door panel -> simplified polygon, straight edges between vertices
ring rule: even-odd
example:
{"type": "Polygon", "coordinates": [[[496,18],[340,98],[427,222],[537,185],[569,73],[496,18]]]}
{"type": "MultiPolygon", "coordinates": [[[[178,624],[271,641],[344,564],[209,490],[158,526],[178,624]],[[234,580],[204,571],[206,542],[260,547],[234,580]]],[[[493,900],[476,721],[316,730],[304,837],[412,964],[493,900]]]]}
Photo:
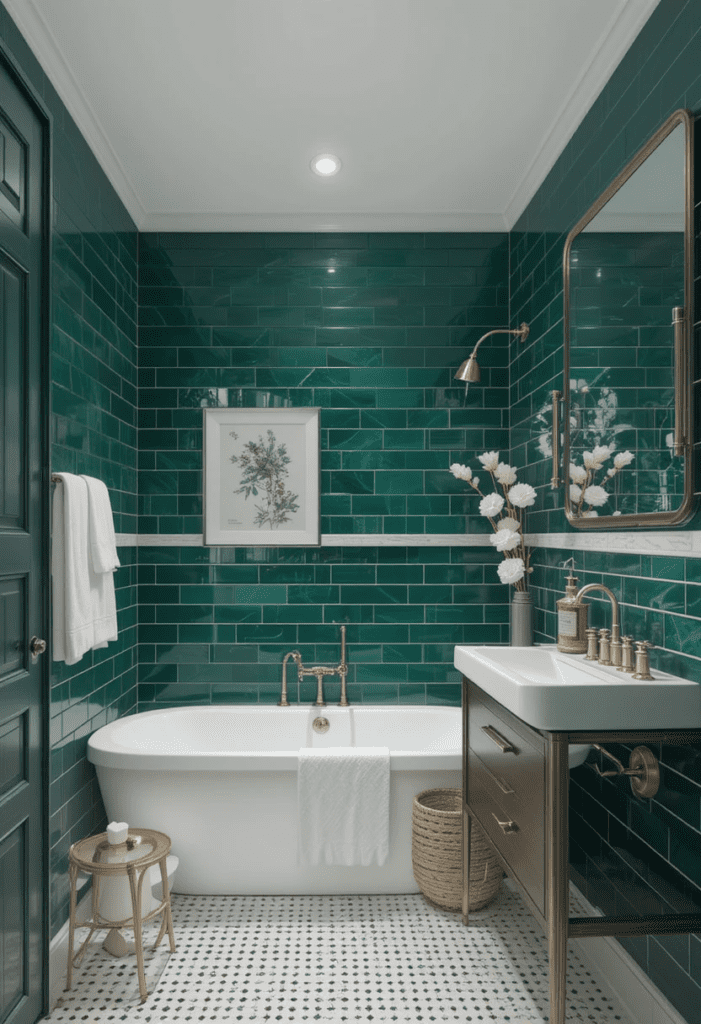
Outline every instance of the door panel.
{"type": "Polygon", "coordinates": [[[30,636],[45,636],[45,478],[44,425],[42,421],[42,293],[48,293],[44,285],[44,139],[41,121],[0,60],[0,459],[0,785],[0,928],[0,1024],[33,1024],[44,1010],[44,869],[45,817],[43,767],[44,675],[46,667],[40,658],[35,665],[27,649],[30,636]]]}
{"type": "Polygon", "coordinates": [[[0,469],[0,526],[24,528],[24,501],[23,473],[25,469],[24,416],[24,398],[23,333],[21,325],[22,310],[24,305],[25,274],[7,259],[6,254],[0,253],[0,365],[5,385],[0,391],[0,429],[2,433],[2,465],[0,469]]]}

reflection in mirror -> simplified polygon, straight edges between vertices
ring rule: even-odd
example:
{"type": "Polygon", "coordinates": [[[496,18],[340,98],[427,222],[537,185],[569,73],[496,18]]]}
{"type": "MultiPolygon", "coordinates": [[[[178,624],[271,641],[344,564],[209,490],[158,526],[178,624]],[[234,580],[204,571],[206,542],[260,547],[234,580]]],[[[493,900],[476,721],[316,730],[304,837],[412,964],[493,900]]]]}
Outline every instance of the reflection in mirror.
{"type": "MultiPolygon", "coordinates": [[[[690,297],[686,231],[688,218],[686,170],[689,127],[684,119],[671,130],[607,200],[599,202],[570,235],[565,251],[566,325],[565,367],[569,384],[564,427],[567,486],[566,505],[569,519],[582,526],[649,525],[637,517],[650,515],[670,523],[687,517],[690,496],[685,463],[686,443],[680,444],[680,398],[675,382],[687,353],[690,297]],[[676,331],[673,322],[677,308],[684,307],[676,331]],[[605,517],[608,523],[590,522],[605,517]]],[[[684,384],[689,387],[689,365],[683,368],[684,384]]]]}

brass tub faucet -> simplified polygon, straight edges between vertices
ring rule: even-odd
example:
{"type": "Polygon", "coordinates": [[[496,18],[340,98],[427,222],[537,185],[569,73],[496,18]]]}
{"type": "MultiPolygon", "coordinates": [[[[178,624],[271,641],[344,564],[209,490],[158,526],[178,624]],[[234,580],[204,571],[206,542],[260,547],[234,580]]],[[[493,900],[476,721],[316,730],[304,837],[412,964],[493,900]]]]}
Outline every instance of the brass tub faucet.
{"type": "Polygon", "coordinates": [[[312,706],[319,707],[326,706],[323,691],[323,678],[327,675],[339,675],[341,679],[341,698],[338,706],[349,707],[347,696],[347,678],[348,666],[346,662],[346,625],[341,625],[341,662],[336,666],[317,665],[308,667],[303,664],[301,653],[295,649],[284,656],[282,670],[282,686],[281,699],[277,705],[285,707],[290,706],[287,696],[286,666],[291,657],[297,666],[298,678],[300,684],[305,676],[314,676],[317,680],[317,696],[312,706]]]}

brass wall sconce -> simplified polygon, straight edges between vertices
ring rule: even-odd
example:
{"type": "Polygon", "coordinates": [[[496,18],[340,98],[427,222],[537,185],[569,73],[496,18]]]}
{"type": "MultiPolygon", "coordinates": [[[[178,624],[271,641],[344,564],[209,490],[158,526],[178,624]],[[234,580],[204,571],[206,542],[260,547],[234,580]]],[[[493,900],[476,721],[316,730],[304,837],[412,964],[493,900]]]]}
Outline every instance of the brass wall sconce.
{"type": "Polygon", "coordinates": [[[455,374],[453,378],[468,383],[478,383],[480,380],[480,370],[476,358],[477,351],[481,343],[488,337],[493,334],[502,333],[517,335],[522,343],[526,341],[529,333],[529,327],[525,322],[515,329],[496,329],[488,332],[481,337],[476,344],[470,356],[461,365],[455,374]]]}

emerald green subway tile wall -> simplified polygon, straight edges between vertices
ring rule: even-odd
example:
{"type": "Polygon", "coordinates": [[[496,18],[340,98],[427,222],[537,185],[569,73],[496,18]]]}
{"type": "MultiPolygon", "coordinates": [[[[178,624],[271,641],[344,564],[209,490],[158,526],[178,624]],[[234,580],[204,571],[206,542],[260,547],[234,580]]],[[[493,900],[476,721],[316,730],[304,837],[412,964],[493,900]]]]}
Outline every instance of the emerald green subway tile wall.
{"type": "MultiPolygon", "coordinates": [[[[540,492],[528,528],[542,533],[568,531],[563,512],[563,489],[550,491],[550,391],[562,388],[562,256],[566,235],[591,204],[666,117],[681,106],[701,112],[701,13],[696,2],[661,1],[511,233],[510,292],[511,322],[530,321],[531,337],[513,353],[510,386],[512,460],[540,492]]],[[[662,787],[654,800],[638,801],[625,786],[600,779],[586,766],[575,771],[571,795],[571,861],[575,878],[594,904],[611,913],[639,913],[644,906],[663,911],[670,898],[679,906],[698,905],[701,899],[701,781],[699,748],[676,749],[656,746],[662,765],[662,787]]],[[[554,549],[535,552],[532,582],[536,609],[536,641],[552,642],[556,636],[555,602],[564,590],[563,562],[573,555],[580,583],[605,582],[621,600],[623,631],[652,640],[651,665],[701,681],[701,560],[554,549]]],[[[698,1022],[701,1003],[701,936],[652,936],[620,941],[688,1022],[698,1022]]],[[[594,625],[609,624],[610,608],[598,600],[592,602],[594,625]]],[[[610,748],[627,762],[626,750],[610,748]]],[[[695,380],[696,403],[699,408],[699,381],[695,380]]]]}
{"type": "MultiPolygon", "coordinates": [[[[52,189],[51,452],[51,470],[92,474],[108,484],[118,532],[136,532],[136,298],[136,228],[93,154],[3,6],[0,3],[0,38],[52,115],[52,189]]],[[[136,708],[136,548],[120,548],[121,567],[116,575],[120,639],[103,650],[89,653],[74,667],[52,661],[50,715],[50,905],[52,935],[64,923],[68,912],[68,845],[103,826],[105,818],[94,772],[85,755],[88,735],[97,727],[136,708]]]]}
{"type": "MultiPolygon", "coordinates": [[[[697,73],[701,51],[701,15],[695,2],[661,1],[510,233],[510,313],[512,322],[529,321],[532,331],[526,344],[514,350],[510,376],[511,441],[514,463],[529,466],[529,482],[538,488],[541,496],[529,521],[529,528],[540,533],[565,529],[563,489],[551,491],[551,394],[554,389],[562,391],[563,301],[562,251],[569,231],[666,118],[679,108],[687,108],[697,115],[701,110],[701,82],[697,73]]],[[[696,303],[694,392],[696,408],[701,408],[698,309],[698,296],[696,303]]],[[[620,305],[616,330],[602,339],[602,348],[608,348],[626,321],[620,305]]],[[[647,364],[636,363],[635,371],[647,384],[647,364]]],[[[698,209],[700,172],[697,158],[695,184],[698,209]]],[[[695,461],[698,465],[700,449],[698,434],[695,439],[695,461]]],[[[688,527],[700,527],[701,515],[697,514],[688,527]]],[[[664,287],[661,279],[656,284],[658,298],[664,287]]],[[[644,424],[640,402],[637,415],[644,424]]],[[[606,357],[602,352],[599,362],[604,365],[606,357]]],[[[670,307],[665,322],[672,320],[670,307]]],[[[573,366],[572,379],[579,376],[573,366]]]]}
{"type": "MultiPolygon", "coordinates": [[[[506,234],[145,234],[140,236],[139,265],[139,531],[143,534],[202,533],[202,409],[208,407],[321,407],[321,528],[323,534],[458,534],[485,529],[472,495],[447,470],[452,461],[467,462],[486,448],[507,448],[507,344],[504,336],[482,350],[483,384],[468,391],[452,375],[483,332],[507,323],[506,293],[508,242],[506,234]]],[[[295,646],[310,660],[338,661],[341,622],[348,625],[351,700],[459,704],[458,678],[451,661],[455,642],[504,642],[509,596],[496,577],[496,558],[489,547],[377,547],[368,536],[368,546],[294,549],[148,548],[139,552],[140,654],[140,706],[187,701],[278,700],[282,655],[295,646]]]]}

